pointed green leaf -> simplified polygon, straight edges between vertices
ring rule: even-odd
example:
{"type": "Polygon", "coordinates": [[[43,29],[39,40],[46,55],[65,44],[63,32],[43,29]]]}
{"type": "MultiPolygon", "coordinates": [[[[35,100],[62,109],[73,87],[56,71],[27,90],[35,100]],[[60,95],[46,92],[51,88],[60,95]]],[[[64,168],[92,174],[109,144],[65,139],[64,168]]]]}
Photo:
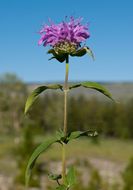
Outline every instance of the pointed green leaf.
{"type": "Polygon", "coordinates": [[[75,56],[79,57],[84,56],[87,52],[85,48],[86,47],[81,47],[83,48],[79,49],[74,53],[70,54],[71,56],[75,56]]]}
{"type": "Polygon", "coordinates": [[[66,59],[66,54],[61,54],[63,53],[57,54],[54,49],[51,49],[46,53],[51,54],[53,55],[52,59],[51,57],[50,60],[55,58],[56,59],[60,62],[64,62],[66,59]]]}
{"type": "Polygon", "coordinates": [[[94,89],[100,92],[109,98],[113,100],[112,96],[108,90],[106,88],[99,84],[95,82],[82,82],[81,85],[82,86],[86,88],[89,88],[94,89]]]}
{"type": "Polygon", "coordinates": [[[87,88],[94,89],[100,92],[109,98],[114,101],[114,100],[111,94],[106,88],[99,84],[95,82],[93,82],[87,81],[89,82],[84,82],[77,84],[75,84],[69,87],[69,89],[71,89],[76,88],[81,86],[87,88]]]}
{"type": "Polygon", "coordinates": [[[87,130],[88,131],[81,132],[80,136],[94,137],[98,136],[98,132],[97,131],[87,130]]]}
{"type": "Polygon", "coordinates": [[[93,137],[98,135],[98,133],[96,131],[88,130],[83,132],[81,131],[77,131],[71,132],[68,136],[68,141],[71,141],[72,140],[80,137],[83,136],[93,137]]]}
{"type": "Polygon", "coordinates": [[[48,59],[49,60],[56,59],[54,56],[48,59]]]}
{"type": "Polygon", "coordinates": [[[42,92],[48,89],[61,89],[62,91],[63,86],[59,84],[52,84],[54,85],[49,85],[41,86],[37,88],[31,93],[26,102],[25,107],[25,115],[27,113],[29,109],[38,97],[42,92]]]}
{"type": "Polygon", "coordinates": [[[40,154],[50,147],[53,143],[57,142],[57,139],[53,137],[54,138],[49,138],[51,139],[47,140],[41,144],[35,149],[30,158],[28,162],[28,163],[25,174],[25,180],[26,186],[28,186],[31,174],[32,168],[33,168],[37,158],[38,158],[40,154]]]}
{"type": "Polygon", "coordinates": [[[77,138],[81,136],[80,135],[83,133],[80,131],[73,131],[75,132],[71,132],[68,137],[68,139],[69,141],[77,138]]]}
{"type": "Polygon", "coordinates": [[[69,54],[72,56],[76,56],[80,57],[86,55],[84,54],[88,53],[88,55],[92,57],[93,61],[94,59],[94,55],[92,51],[89,47],[85,46],[80,49],[78,49],[75,53],[69,54]]]}
{"type": "Polygon", "coordinates": [[[69,187],[73,186],[76,182],[75,170],[74,167],[70,167],[66,176],[66,183],[68,187],[69,187]]]}
{"type": "Polygon", "coordinates": [[[85,47],[86,51],[89,55],[90,56],[91,56],[94,61],[95,59],[94,55],[92,51],[89,47],[85,47]]]}
{"type": "Polygon", "coordinates": [[[70,86],[69,88],[70,90],[74,88],[76,88],[81,86],[80,82],[79,84],[75,84],[70,86]]]}
{"type": "Polygon", "coordinates": [[[68,190],[67,186],[63,185],[58,186],[56,189],[59,190],[68,190]]]}

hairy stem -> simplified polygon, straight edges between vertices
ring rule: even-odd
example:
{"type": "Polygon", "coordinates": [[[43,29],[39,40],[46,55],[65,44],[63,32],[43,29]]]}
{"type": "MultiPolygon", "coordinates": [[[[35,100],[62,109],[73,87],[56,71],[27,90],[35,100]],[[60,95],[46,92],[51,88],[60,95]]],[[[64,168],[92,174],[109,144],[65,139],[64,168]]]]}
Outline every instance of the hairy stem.
{"type": "MultiPolygon", "coordinates": [[[[69,60],[67,56],[66,61],[66,72],[65,76],[64,89],[64,126],[63,130],[65,135],[67,135],[67,101],[68,85],[68,81],[69,65],[69,60]]],[[[62,148],[62,174],[63,182],[64,182],[66,174],[66,145],[67,144],[63,143],[62,148]]]]}

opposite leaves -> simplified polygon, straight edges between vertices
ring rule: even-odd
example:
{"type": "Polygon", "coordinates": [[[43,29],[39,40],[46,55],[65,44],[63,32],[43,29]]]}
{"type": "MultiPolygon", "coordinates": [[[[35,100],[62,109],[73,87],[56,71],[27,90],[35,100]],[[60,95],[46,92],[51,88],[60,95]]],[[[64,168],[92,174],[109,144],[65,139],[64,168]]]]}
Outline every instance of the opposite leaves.
{"type": "Polygon", "coordinates": [[[52,57],[48,60],[55,59],[56,59],[60,62],[64,62],[65,61],[67,56],[69,55],[73,57],[78,56],[76,57],[81,57],[87,54],[92,57],[93,61],[94,59],[94,55],[92,51],[89,47],[85,46],[77,50],[73,53],[68,54],[64,53],[60,53],[62,52],[58,53],[54,50],[56,49],[51,49],[46,53],[51,54],[52,54],[52,57]]]}
{"type": "MultiPolygon", "coordinates": [[[[26,114],[32,105],[38,97],[42,92],[48,89],[55,89],[53,90],[59,89],[63,91],[63,86],[59,84],[55,84],[53,85],[47,85],[41,86],[37,88],[31,93],[26,102],[25,107],[25,114],[26,114]]],[[[94,89],[100,92],[109,98],[113,100],[112,96],[106,88],[99,84],[95,82],[90,82],[90,81],[88,82],[83,82],[73,85],[72,84],[69,88],[70,90],[74,88],[76,88],[82,86],[82,87],[94,89]]]]}
{"type": "Polygon", "coordinates": [[[98,135],[97,131],[88,130],[86,131],[75,131],[71,132],[66,135],[64,133],[62,130],[60,130],[56,132],[57,143],[58,142],[61,144],[65,143],[66,144],[72,140],[82,137],[96,137],[98,135]]]}
{"type": "MultiPolygon", "coordinates": [[[[97,136],[97,132],[95,131],[90,131],[90,130],[82,132],[83,131],[76,131],[69,133],[65,136],[65,134],[61,130],[56,133],[55,137],[52,137],[42,143],[35,149],[30,158],[28,162],[28,163],[25,174],[25,180],[26,186],[28,186],[32,170],[38,157],[40,156],[40,154],[47,150],[52,144],[57,143],[61,143],[59,144],[66,143],[66,144],[70,141],[79,138],[83,136],[90,137],[97,136]]],[[[74,169],[72,168],[70,168],[67,174],[65,187],[72,186],[72,185],[74,182],[74,169]]],[[[61,179],[62,176],[60,175],[56,175],[50,174],[49,177],[50,179],[55,180],[61,179]]],[[[61,187],[64,188],[64,186],[61,187]]]]}

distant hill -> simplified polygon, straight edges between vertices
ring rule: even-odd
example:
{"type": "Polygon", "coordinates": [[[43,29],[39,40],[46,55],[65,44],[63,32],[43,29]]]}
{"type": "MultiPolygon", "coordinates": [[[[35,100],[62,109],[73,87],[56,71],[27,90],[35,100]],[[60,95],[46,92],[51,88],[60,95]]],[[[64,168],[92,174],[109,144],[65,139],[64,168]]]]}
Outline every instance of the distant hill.
{"type": "MultiPolygon", "coordinates": [[[[122,101],[126,101],[132,98],[133,98],[133,82],[129,83],[128,82],[118,83],[104,83],[106,82],[102,83],[101,81],[100,85],[101,84],[110,91],[112,95],[114,98],[115,99],[119,101],[122,100],[122,101]]],[[[90,90],[80,87],[79,88],[73,89],[71,90],[70,94],[71,96],[75,96],[84,95],[88,97],[88,98],[93,96],[97,98],[102,100],[104,97],[104,101],[105,100],[104,96],[100,93],[90,89],[90,90]]],[[[29,90],[30,91],[36,88],[37,86],[42,85],[44,84],[41,83],[39,84],[35,83],[31,83],[33,84],[28,84],[29,90]]],[[[48,89],[47,93],[51,93],[50,89],[49,91],[48,89]]],[[[44,83],[47,84],[53,84],[51,83],[44,83]]]]}

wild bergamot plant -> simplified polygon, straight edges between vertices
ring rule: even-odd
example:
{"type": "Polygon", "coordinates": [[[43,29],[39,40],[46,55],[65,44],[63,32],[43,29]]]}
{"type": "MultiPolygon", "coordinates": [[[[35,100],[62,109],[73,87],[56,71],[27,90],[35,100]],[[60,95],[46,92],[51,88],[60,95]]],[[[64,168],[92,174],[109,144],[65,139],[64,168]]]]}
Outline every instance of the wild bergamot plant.
{"type": "Polygon", "coordinates": [[[97,83],[88,81],[79,83],[72,85],[68,85],[69,63],[69,56],[76,57],[74,56],[81,57],[86,54],[90,55],[94,60],[94,55],[89,47],[85,45],[81,45],[91,36],[88,30],[88,26],[82,24],[82,18],[75,19],[71,16],[69,21],[66,20],[58,24],[54,24],[50,19],[49,25],[44,25],[40,31],[41,38],[38,43],[40,45],[49,46],[48,54],[50,54],[53,56],[49,59],[55,59],[60,62],[65,62],[66,70],[64,85],[60,84],[44,85],[39,87],[34,90],[28,98],[26,102],[25,109],[25,114],[27,113],[34,102],[39,96],[43,92],[48,89],[54,90],[59,89],[64,95],[64,128],[56,132],[55,136],[53,136],[38,146],[33,153],[30,158],[27,166],[25,176],[26,186],[28,186],[31,174],[32,169],[39,155],[49,148],[52,144],[57,143],[62,146],[62,172],[59,174],[49,174],[49,178],[57,182],[57,187],[54,189],[61,190],[67,190],[72,188],[75,183],[75,171],[73,167],[69,168],[66,172],[66,145],[72,141],[73,139],[77,139],[83,136],[93,137],[97,135],[97,131],[92,131],[88,129],[87,131],[74,131],[70,133],[68,130],[67,121],[67,102],[68,92],[73,89],[81,86],[85,88],[89,88],[94,89],[100,92],[109,98],[113,100],[111,94],[104,87],[97,83]]]}

